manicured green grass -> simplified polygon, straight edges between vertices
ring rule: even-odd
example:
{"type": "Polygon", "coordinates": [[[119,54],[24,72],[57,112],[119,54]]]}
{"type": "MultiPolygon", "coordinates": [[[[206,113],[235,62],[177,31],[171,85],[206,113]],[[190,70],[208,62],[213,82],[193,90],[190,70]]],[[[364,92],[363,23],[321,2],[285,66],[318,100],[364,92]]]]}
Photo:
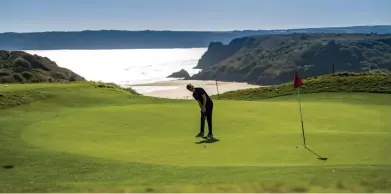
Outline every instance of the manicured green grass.
{"type": "Polygon", "coordinates": [[[34,84],[0,86],[0,102],[6,105],[14,104],[0,109],[0,165],[15,165],[10,169],[0,169],[0,191],[5,192],[221,192],[391,192],[391,157],[390,114],[391,96],[386,94],[349,94],[329,93],[307,94],[302,96],[303,110],[308,147],[317,153],[329,159],[325,161],[318,160],[315,155],[303,148],[302,143],[300,120],[296,98],[288,96],[259,101],[251,101],[216,100],[214,114],[214,131],[217,142],[209,143],[193,137],[199,131],[199,109],[194,101],[165,100],[134,95],[115,88],[100,88],[84,83],[74,84],[34,84]],[[28,97],[28,101],[17,101],[9,96],[28,97]],[[32,93],[41,94],[28,96],[32,93]]]}
{"type": "MultiPolygon", "coordinates": [[[[370,72],[358,73],[345,72],[343,73],[339,73],[315,77],[311,77],[303,80],[303,84],[300,89],[300,94],[308,94],[330,92],[335,92],[339,93],[341,92],[376,93],[391,94],[391,74],[383,73],[368,73],[370,72]]],[[[297,90],[293,86],[293,81],[284,84],[267,87],[253,88],[227,92],[220,95],[220,99],[249,100],[257,100],[296,94],[297,90]]],[[[213,96],[215,99],[217,96],[213,96]]]]}

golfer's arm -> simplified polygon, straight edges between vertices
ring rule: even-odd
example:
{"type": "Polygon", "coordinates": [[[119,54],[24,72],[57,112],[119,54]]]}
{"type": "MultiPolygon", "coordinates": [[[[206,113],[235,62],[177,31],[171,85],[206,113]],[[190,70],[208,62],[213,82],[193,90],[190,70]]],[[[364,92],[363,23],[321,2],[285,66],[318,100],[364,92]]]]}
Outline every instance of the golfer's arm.
{"type": "Polygon", "coordinates": [[[197,101],[199,105],[201,109],[202,107],[202,103],[201,102],[197,100],[197,101]]]}
{"type": "Polygon", "coordinates": [[[205,94],[203,94],[202,97],[203,97],[203,101],[204,103],[203,104],[205,109],[207,99],[205,94]]]}

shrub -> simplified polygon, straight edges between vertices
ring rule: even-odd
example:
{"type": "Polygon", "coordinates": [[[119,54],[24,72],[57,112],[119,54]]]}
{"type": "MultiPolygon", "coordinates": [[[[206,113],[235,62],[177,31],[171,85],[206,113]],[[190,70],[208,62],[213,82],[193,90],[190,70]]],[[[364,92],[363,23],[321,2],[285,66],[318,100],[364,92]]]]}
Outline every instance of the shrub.
{"type": "Polygon", "coordinates": [[[61,72],[56,72],[55,73],[54,72],[52,76],[54,79],[67,80],[68,80],[66,75],[65,75],[61,72]]]}
{"type": "Polygon", "coordinates": [[[20,66],[16,66],[15,68],[14,66],[14,71],[18,73],[20,73],[26,70],[24,69],[26,68],[24,68],[20,66]]]}
{"type": "Polygon", "coordinates": [[[31,69],[32,67],[31,63],[25,59],[20,57],[19,57],[15,59],[14,62],[15,66],[26,68],[31,69]]]}
{"type": "Polygon", "coordinates": [[[23,71],[22,76],[28,80],[30,80],[33,76],[33,74],[29,72],[24,72],[23,71]]]}
{"type": "Polygon", "coordinates": [[[8,72],[0,71],[0,77],[5,76],[9,76],[11,74],[8,72]]]}
{"type": "Polygon", "coordinates": [[[50,80],[48,79],[52,77],[49,76],[44,74],[35,74],[33,78],[30,80],[35,83],[38,82],[47,82],[50,80]]]}
{"type": "Polygon", "coordinates": [[[12,83],[16,82],[13,76],[9,75],[10,76],[6,76],[0,77],[0,83],[12,83]]]}
{"type": "Polygon", "coordinates": [[[26,81],[24,77],[19,73],[15,73],[12,75],[15,80],[19,82],[25,82],[26,81]]]}
{"type": "Polygon", "coordinates": [[[46,65],[42,63],[38,60],[32,55],[26,55],[22,57],[24,58],[24,59],[30,62],[31,66],[31,68],[40,69],[44,70],[45,71],[50,71],[51,69],[46,65]]]}

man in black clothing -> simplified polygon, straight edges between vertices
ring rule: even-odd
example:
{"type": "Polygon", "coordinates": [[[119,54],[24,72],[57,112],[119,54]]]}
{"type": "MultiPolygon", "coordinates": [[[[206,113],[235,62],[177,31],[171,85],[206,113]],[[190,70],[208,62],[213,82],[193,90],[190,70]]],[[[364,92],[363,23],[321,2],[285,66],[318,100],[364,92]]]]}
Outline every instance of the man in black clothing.
{"type": "Polygon", "coordinates": [[[192,86],[194,85],[189,84],[186,87],[189,91],[193,92],[193,96],[194,98],[198,103],[201,109],[201,126],[199,134],[195,136],[198,137],[204,137],[205,117],[206,117],[208,124],[208,129],[209,131],[207,137],[209,138],[213,138],[212,127],[212,118],[213,106],[213,102],[203,88],[197,87],[192,86]]]}

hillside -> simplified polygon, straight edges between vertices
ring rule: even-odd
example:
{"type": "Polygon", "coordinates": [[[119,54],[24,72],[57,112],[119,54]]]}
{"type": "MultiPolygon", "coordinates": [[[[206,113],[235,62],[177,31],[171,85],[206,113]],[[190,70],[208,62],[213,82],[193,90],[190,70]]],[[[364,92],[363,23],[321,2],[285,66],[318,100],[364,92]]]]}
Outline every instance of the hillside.
{"type": "Polygon", "coordinates": [[[264,34],[279,34],[302,33],[373,33],[384,34],[391,33],[391,26],[383,25],[365,26],[341,27],[308,28],[300,29],[274,30],[255,30],[233,31],[222,31],[218,32],[212,31],[207,31],[203,32],[199,31],[127,31],[112,30],[90,31],[68,32],[45,32],[23,33],[0,33],[0,49],[9,50],[39,50],[62,49],[130,49],[153,48],[184,48],[207,47],[210,42],[221,42],[225,44],[235,38],[264,34]]]}
{"type": "Polygon", "coordinates": [[[68,69],[60,67],[53,61],[47,58],[36,55],[32,55],[22,51],[4,51],[0,50],[0,83],[18,83],[41,82],[58,82],[81,81],[85,81],[84,78],[68,69]]]}
{"type": "Polygon", "coordinates": [[[328,74],[333,72],[333,68],[337,72],[362,72],[375,70],[382,71],[387,71],[391,70],[391,35],[363,34],[288,34],[286,35],[263,35],[239,38],[233,40],[227,45],[218,42],[214,42],[210,44],[207,51],[199,61],[197,68],[204,69],[198,74],[194,75],[191,79],[196,79],[207,80],[214,79],[217,73],[217,80],[226,81],[234,81],[245,82],[264,85],[271,85],[284,83],[292,80],[293,70],[298,69],[303,78],[328,74]]]}
{"type": "MultiPolygon", "coordinates": [[[[311,77],[303,80],[303,85],[300,89],[300,94],[319,93],[325,93],[329,92],[334,93],[339,92],[344,93],[348,93],[352,92],[357,93],[378,93],[391,94],[391,74],[377,73],[338,73],[334,75],[327,75],[316,77],[311,77]]],[[[279,85],[267,87],[262,87],[253,89],[249,89],[227,92],[223,94],[220,94],[220,99],[250,100],[266,99],[275,97],[291,95],[296,95],[297,91],[293,86],[293,81],[279,85]]],[[[216,96],[212,97],[216,99],[216,96]]]]}

